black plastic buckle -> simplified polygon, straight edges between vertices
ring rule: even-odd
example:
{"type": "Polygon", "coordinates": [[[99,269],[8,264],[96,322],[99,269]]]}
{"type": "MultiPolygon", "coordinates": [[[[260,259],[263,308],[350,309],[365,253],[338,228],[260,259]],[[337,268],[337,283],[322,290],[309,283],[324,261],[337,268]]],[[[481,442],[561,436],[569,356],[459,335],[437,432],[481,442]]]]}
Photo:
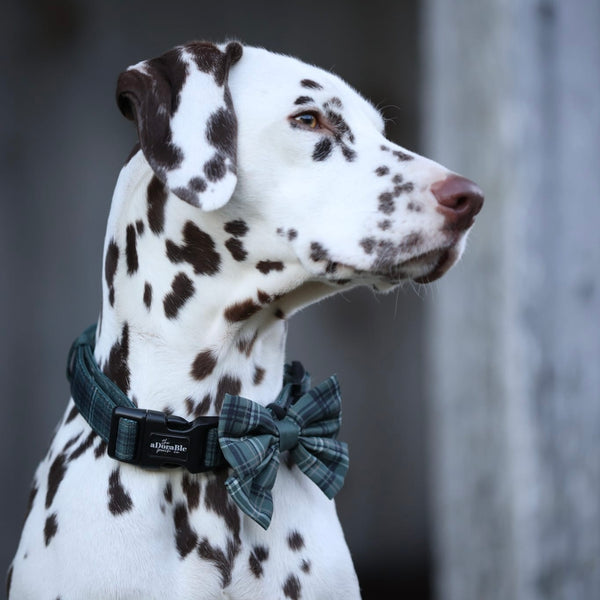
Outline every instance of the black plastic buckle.
{"type": "Polygon", "coordinates": [[[183,467],[193,474],[213,470],[215,466],[205,466],[206,443],[208,432],[218,425],[219,417],[200,417],[191,422],[179,417],[152,410],[122,407],[116,407],[112,413],[110,437],[108,444],[108,453],[112,458],[140,466],[152,468],[175,467],[183,467]],[[131,459],[117,458],[115,454],[119,422],[122,417],[136,422],[138,426],[135,454],[131,459]]]}

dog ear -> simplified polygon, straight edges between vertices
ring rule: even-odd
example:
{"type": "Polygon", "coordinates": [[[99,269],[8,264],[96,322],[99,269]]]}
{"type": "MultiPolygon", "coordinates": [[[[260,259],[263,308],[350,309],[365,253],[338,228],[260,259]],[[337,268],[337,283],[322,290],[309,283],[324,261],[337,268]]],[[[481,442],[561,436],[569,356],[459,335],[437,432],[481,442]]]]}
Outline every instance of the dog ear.
{"type": "Polygon", "coordinates": [[[174,49],[161,56],[130,67],[119,76],[117,87],[117,103],[123,115],[136,123],[141,147],[146,159],[160,180],[184,201],[207,210],[216,210],[229,201],[236,184],[237,121],[227,81],[230,67],[241,58],[243,50],[239,43],[231,42],[222,50],[210,43],[194,42],[174,49]]]}

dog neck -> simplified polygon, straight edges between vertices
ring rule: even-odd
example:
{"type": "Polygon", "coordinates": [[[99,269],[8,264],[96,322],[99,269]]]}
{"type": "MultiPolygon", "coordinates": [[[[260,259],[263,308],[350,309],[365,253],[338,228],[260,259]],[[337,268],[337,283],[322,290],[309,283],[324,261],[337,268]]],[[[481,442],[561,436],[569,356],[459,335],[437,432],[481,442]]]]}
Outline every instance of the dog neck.
{"type": "Polygon", "coordinates": [[[96,359],[106,374],[140,407],[168,412],[189,418],[204,415],[218,414],[226,393],[243,395],[263,404],[271,403],[281,387],[288,317],[292,312],[331,291],[326,285],[307,281],[307,274],[273,232],[265,231],[260,219],[252,222],[237,209],[235,197],[221,211],[205,212],[188,205],[166,190],[147,164],[141,152],[137,152],[122,170],[114,194],[104,247],[103,300],[96,347],[96,359]]]}

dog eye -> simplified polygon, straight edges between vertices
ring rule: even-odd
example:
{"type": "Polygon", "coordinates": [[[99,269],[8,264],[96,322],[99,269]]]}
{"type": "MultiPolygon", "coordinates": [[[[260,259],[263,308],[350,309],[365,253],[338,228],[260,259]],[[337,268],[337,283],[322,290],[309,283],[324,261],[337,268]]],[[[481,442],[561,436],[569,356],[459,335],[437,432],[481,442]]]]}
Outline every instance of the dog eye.
{"type": "Polygon", "coordinates": [[[316,129],[319,128],[319,120],[317,114],[312,112],[306,112],[295,116],[293,119],[305,127],[312,129],[316,129]]]}

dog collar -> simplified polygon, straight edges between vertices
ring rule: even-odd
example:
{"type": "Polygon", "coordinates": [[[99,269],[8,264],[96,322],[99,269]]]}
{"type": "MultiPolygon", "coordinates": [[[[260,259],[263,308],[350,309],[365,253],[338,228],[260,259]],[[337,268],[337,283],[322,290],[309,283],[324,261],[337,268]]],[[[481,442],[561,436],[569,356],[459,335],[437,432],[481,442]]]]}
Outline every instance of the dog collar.
{"type": "Polygon", "coordinates": [[[240,509],[266,529],[270,523],[273,507],[271,492],[279,464],[281,451],[289,451],[296,465],[321,488],[328,498],[333,498],[342,486],[349,465],[347,445],[335,439],[341,423],[341,398],[337,378],[333,376],[310,390],[310,376],[297,360],[284,366],[283,387],[276,400],[266,407],[239,396],[225,395],[220,417],[200,417],[192,421],[162,412],[138,408],[100,369],[94,358],[96,325],[92,325],[75,340],[69,353],[67,372],[74,404],[90,426],[108,445],[108,454],[114,459],[147,468],[184,467],[193,474],[229,467],[233,470],[225,483],[229,493],[240,509]]]}

